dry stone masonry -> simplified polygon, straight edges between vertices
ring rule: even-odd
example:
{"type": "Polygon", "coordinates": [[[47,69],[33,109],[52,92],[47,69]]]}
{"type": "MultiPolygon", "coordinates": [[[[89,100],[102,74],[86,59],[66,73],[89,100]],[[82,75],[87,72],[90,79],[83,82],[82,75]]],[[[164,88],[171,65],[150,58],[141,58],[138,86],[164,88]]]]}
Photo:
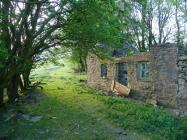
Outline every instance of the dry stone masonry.
{"type": "Polygon", "coordinates": [[[127,72],[128,82],[131,87],[130,97],[141,100],[145,101],[151,99],[156,99],[160,105],[162,105],[179,110],[181,114],[187,114],[187,48],[174,44],[168,44],[170,43],[151,47],[150,52],[135,54],[135,55],[118,58],[114,61],[103,61],[99,59],[94,55],[90,54],[88,58],[88,85],[97,89],[105,90],[106,91],[110,91],[111,89],[112,80],[116,79],[119,74],[117,70],[117,64],[122,63],[126,63],[128,67],[127,72]],[[101,64],[107,64],[107,77],[101,77],[101,64]]]}
{"type": "Polygon", "coordinates": [[[173,44],[164,44],[166,45],[156,46],[152,47],[151,51],[152,57],[151,61],[152,63],[152,70],[151,72],[153,76],[152,80],[153,84],[152,86],[154,87],[153,92],[155,95],[160,104],[176,108],[177,106],[177,101],[178,81],[178,70],[177,66],[178,52],[178,48],[173,44]]]}
{"type": "Polygon", "coordinates": [[[180,45],[178,55],[178,64],[177,62],[178,66],[178,104],[179,108],[182,112],[182,114],[187,114],[187,48],[181,47],[180,45]]]}

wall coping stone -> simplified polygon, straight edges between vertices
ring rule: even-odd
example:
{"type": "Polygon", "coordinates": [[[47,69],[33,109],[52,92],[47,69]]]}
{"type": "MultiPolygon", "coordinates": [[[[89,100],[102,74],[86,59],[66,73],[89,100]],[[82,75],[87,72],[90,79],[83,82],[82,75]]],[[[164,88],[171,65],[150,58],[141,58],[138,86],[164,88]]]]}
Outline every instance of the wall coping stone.
{"type": "Polygon", "coordinates": [[[187,61],[187,56],[182,56],[178,58],[178,60],[183,61],[187,61]]]}

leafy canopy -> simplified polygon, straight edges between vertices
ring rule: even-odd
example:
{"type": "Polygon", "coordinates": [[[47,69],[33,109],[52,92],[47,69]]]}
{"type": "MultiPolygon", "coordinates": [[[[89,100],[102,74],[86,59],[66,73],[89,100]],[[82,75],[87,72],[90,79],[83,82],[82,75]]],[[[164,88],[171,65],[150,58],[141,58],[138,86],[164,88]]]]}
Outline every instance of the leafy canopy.
{"type": "Polygon", "coordinates": [[[0,40],[0,69],[4,68],[5,64],[7,60],[8,54],[8,50],[6,49],[2,40],[0,40]]]}
{"type": "Polygon", "coordinates": [[[99,47],[98,48],[99,44],[103,44],[107,46],[105,49],[111,47],[116,47],[120,46],[121,25],[120,24],[118,16],[117,17],[118,8],[114,0],[107,1],[101,0],[94,1],[96,0],[76,0],[71,5],[73,10],[69,17],[68,21],[67,22],[67,26],[63,27],[62,34],[64,34],[68,37],[69,41],[66,45],[72,49],[80,50],[84,50],[85,54],[89,51],[96,53],[100,52],[103,48],[103,47],[99,47]]]}

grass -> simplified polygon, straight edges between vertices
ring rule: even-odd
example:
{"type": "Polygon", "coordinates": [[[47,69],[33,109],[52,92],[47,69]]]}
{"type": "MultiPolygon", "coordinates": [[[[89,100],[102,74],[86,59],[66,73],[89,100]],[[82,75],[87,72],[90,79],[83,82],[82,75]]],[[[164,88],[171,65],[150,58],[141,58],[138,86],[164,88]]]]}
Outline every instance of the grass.
{"type": "Polygon", "coordinates": [[[163,109],[156,109],[148,105],[131,101],[132,100],[118,97],[104,96],[101,91],[97,91],[88,87],[83,83],[78,81],[86,79],[86,75],[73,73],[71,69],[72,65],[66,62],[65,67],[49,65],[38,69],[32,72],[32,79],[46,83],[42,91],[45,95],[43,100],[36,104],[20,105],[17,107],[27,113],[37,114],[43,117],[38,123],[33,123],[26,121],[11,121],[0,124],[0,132],[8,134],[10,139],[21,139],[37,140],[35,139],[46,140],[50,139],[59,140],[113,140],[122,138],[128,140],[132,139],[143,140],[183,140],[187,139],[187,118],[179,118],[167,112],[163,109]],[[121,135],[121,132],[126,132],[125,136],[121,135]]]}

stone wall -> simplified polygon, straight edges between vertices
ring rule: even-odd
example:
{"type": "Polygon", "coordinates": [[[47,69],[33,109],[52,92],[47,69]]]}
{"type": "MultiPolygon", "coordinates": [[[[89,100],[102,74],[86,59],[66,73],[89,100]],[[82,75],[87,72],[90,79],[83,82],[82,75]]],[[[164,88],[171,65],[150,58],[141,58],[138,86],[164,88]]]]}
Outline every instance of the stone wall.
{"type": "Polygon", "coordinates": [[[165,44],[165,45],[155,46],[151,48],[152,64],[152,68],[153,78],[154,96],[156,96],[157,100],[161,105],[170,106],[176,108],[177,106],[177,101],[178,81],[178,76],[177,59],[178,55],[177,54],[178,50],[175,44],[165,44]]]}
{"type": "Polygon", "coordinates": [[[178,83],[179,87],[178,92],[178,102],[179,108],[182,114],[187,114],[187,48],[181,47],[179,47],[178,60],[178,83]]]}
{"type": "Polygon", "coordinates": [[[152,85],[152,73],[150,73],[150,77],[149,80],[141,80],[137,78],[137,67],[138,63],[143,62],[150,62],[151,57],[150,53],[146,52],[148,53],[142,53],[131,56],[121,58],[120,60],[115,63],[126,62],[128,63],[128,81],[131,87],[131,91],[130,95],[131,97],[136,99],[145,100],[151,96],[153,90],[152,85]]]}
{"type": "Polygon", "coordinates": [[[127,57],[123,57],[118,59],[114,61],[108,61],[107,64],[107,77],[105,78],[103,78],[100,76],[101,72],[101,67],[100,67],[102,63],[107,63],[104,61],[102,61],[98,59],[95,55],[89,55],[87,62],[88,62],[88,85],[97,89],[101,89],[106,91],[110,91],[111,89],[112,80],[115,79],[116,75],[116,65],[117,63],[126,62],[128,63],[128,81],[131,87],[131,96],[134,98],[142,99],[143,100],[147,98],[148,97],[150,97],[153,90],[152,87],[152,75],[151,75],[149,80],[147,81],[142,81],[137,79],[136,67],[139,62],[149,62],[151,57],[149,53],[142,53],[140,54],[127,57]]]}
{"type": "Polygon", "coordinates": [[[115,65],[113,63],[109,62],[107,64],[107,77],[105,78],[101,77],[101,64],[104,63],[104,62],[98,59],[95,55],[91,54],[88,57],[87,61],[88,69],[88,85],[97,89],[101,89],[106,91],[110,91],[113,77],[114,77],[114,67],[115,65]]]}
{"type": "Polygon", "coordinates": [[[151,47],[151,52],[137,54],[132,56],[119,58],[114,61],[107,61],[107,62],[100,60],[94,55],[89,55],[88,60],[88,85],[97,89],[101,89],[107,91],[111,91],[111,84],[113,79],[115,79],[116,69],[116,63],[127,62],[128,64],[128,81],[131,87],[131,91],[130,96],[143,100],[156,98],[159,104],[177,109],[180,109],[182,113],[187,113],[187,48],[177,46],[176,44],[165,44],[163,45],[151,47]],[[139,80],[137,77],[137,64],[140,62],[150,62],[150,76],[149,80],[145,81],[139,80]],[[101,63],[107,63],[107,77],[102,79],[101,75],[101,63]]]}

